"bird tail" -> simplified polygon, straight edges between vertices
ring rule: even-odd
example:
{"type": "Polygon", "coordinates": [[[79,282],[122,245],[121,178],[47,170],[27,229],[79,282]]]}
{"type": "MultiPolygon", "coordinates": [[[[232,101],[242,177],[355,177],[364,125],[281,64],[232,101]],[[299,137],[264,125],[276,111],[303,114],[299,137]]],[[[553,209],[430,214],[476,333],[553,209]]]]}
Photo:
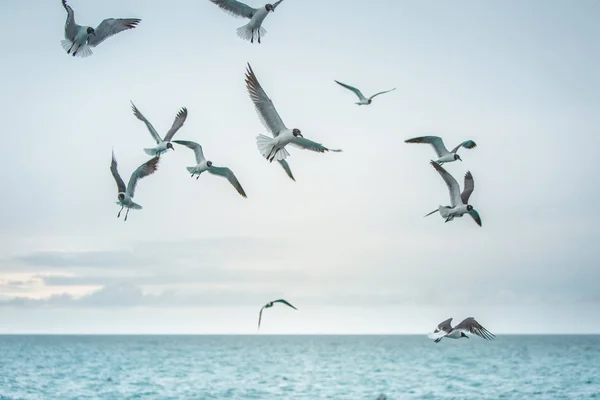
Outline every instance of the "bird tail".
{"type": "Polygon", "coordinates": [[[250,42],[253,38],[256,42],[260,36],[260,38],[265,36],[267,32],[262,26],[257,29],[250,26],[250,23],[249,23],[241,27],[237,28],[237,35],[241,38],[250,42]]]}
{"type": "Polygon", "coordinates": [[[67,53],[73,56],[78,56],[84,58],[89,56],[93,54],[91,47],[87,43],[87,42],[82,45],[78,45],[78,44],[66,39],[60,41],[62,46],[67,53]]]}
{"type": "Polygon", "coordinates": [[[143,151],[148,155],[153,157],[157,155],[158,153],[158,151],[154,148],[144,148],[143,151]]]}
{"type": "Polygon", "coordinates": [[[128,208],[136,210],[141,210],[142,208],[143,207],[136,203],[134,203],[132,202],[131,206],[129,207],[128,208]]]}
{"type": "Polygon", "coordinates": [[[185,168],[189,171],[188,172],[193,174],[194,172],[195,174],[195,167],[187,167],[185,168]]]}
{"type": "Polygon", "coordinates": [[[284,160],[290,155],[285,148],[281,148],[277,149],[273,143],[275,139],[273,139],[261,134],[262,135],[257,136],[257,146],[261,154],[270,161],[274,159],[278,161],[284,160]]]}

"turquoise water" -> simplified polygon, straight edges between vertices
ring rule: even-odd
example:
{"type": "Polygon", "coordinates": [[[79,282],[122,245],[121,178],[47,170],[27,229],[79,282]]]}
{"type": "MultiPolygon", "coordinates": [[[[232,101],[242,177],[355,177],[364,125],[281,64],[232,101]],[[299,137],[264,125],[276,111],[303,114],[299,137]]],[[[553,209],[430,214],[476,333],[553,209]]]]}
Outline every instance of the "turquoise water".
{"type": "Polygon", "coordinates": [[[489,343],[479,339],[445,340],[436,345],[425,336],[0,336],[0,399],[304,399],[375,400],[382,392],[389,399],[600,399],[600,336],[501,336],[489,343]]]}

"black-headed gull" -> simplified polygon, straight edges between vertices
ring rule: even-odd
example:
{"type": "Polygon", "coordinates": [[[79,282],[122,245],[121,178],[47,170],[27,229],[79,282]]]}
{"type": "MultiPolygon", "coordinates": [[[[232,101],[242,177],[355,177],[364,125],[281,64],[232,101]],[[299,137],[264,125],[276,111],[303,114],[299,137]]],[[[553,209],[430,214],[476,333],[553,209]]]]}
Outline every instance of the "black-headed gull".
{"type": "Polygon", "coordinates": [[[340,82],[336,80],[334,80],[336,83],[349,90],[355,93],[358,98],[359,98],[359,102],[354,103],[360,106],[361,105],[370,105],[372,101],[373,98],[379,95],[390,92],[396,89],[396,88],[380,92],[377,93],[368,98],[366,98],[360,90],[354,87],[340,82]]]}
{"type": "Polygon", "coordinates": [[[86,57],[92,54],[91,47],[95,47],[108,38],[122,31],[135,28],[142,20],[136,18],[120,19],[109,18],[102,21],[95,29],[91,27],[78,25],[75,21],[73,9],[66,3],[66,0],[62,0],[63,6],[67,12],[67,19],[65,25],[65,39],[60,42],[67,53],[75,56],[86,57]]]}
{"type": "Polygon", "coordinates": [[[437,170],[444,180],[448,187],[450,195],[451,207],[439,205],[439,208],[425,215],[428,216],[439,211],[440,215],[445,218],[447,222],[452,220],[456,217],[461,217],[467,212],[475,221],[480,226],[482,226],[482,222],[478,212],[474,209],[472,205],[468,204],[468,200],[474,189],[474,181],[472,175],[469,170],[465,175],[464,191],[461,194],[458,182],[440,165],[436,161],[431,161],[431,165],[437,170]]]}
{"type": "Polygon", "coordinates": [[[248,40],[253,44],[255,36],[257,37],[258,43],[261,43],[261,37],[267,33],[265,29],[261,26],[269,12],[274,12],[277,7],[283,0],[279,0],[272,4],[267,4],[262,7],[257,8],[253,8],[243,3],[236,0],[209,0],[228,13],[236,17],[246,18],[251,19],[249,23],[237,29],[238,36],[243,39],[248,40]]]}
{"type": "Polygon", "coordinates": [[[152,137],[153,137],[157,144],[154,148],[145,148],[143,149],[145,153],[151,156],[158,156],[170,149],[174,150],[174,146],[170,143],[174,135],[183,125],[187,117],[187,109],[184,107],[180,109],[170,129],[162,140],[157,132],[150,122],[146,119],[132,102],[131,103],[133,112],[138,119],[145,123],[152,137]]]}
{"type": "Polygon", "coordinates": [[[262,307],[259,313],[258,327],[260,330],[260,326],[262,317],[262,313],[265,308],[269,308],[273,307],[275,303],[281,303],[286,305],[296,310],[298,309],[284,299],[280,299],[278,300],[272,301],[268,303],[262,307]]]}
{"type": "Polygon", "coordinates": [[[440,323],[434,331],[428,335],[437,344],[443,337],[454,339],[469,338],[465,333],[477,335],[489,341],[494,340],[495,335],[490,332],[476,321],[473,317],[470,317],[465,319],[460,323],[454,327],[451,326],[452,317],[440,323]]]}
{"type": "Polygon", "coordinates": [[[462,147],[469,149],[475,148],[476,144],[474,141],[470,140],[465,141],[456,146],[452,151],[448,151],[445,146],[443,141],[440,137],[434,136],[424,136],[422,137],[418,137],[406,140],[405,143],[423,143],[432,145],[436,153],[439,158],[435,161],[443,166],[443,163],[452,162],[458,160],[462,161],[461,157],[456,152],[462,147]]]}
{"type": "Polygon", "coordinates": [[[261,134],[257,138],[257,146],[260,152],[265,158],[271,162],[274,160],[284,160],[290,155],[285,148],[286,145],[291,144],[297,147],[322,153],[327,151],[342,152],[338,149],[329,149],[321,144],[314,142],[303,137],[300,130],[296,128],[290,129],[286,127],[270,99],[262,88],[255,75],[249,63],[246,75],[246,85],[259,117],[264,126],[268,129],[273,136],[273,139],[261,134]]]}
{"type": "Polygon", "coordinates": [[[235,175],[229,168],[223,167],[217,167],[213,165],[212,161],[206,160],[203,153],[202,147],[198,143],[191,141],[175,140],[172,142],[188,147],[194,151],[197,165],[193,167],[186,167],[191,176],[197,175],[196,179],[198,179],[201,173],[207,171],[212,174],[226,178],[234,187],[240,195],[246,198],[247,196],[244,190],[235,175]]]}
{"type": "Polygon", "coordinates": [[[131,176],[127,185],[127,187],[117,171],[117,164],[113,150],[110,170],[116,182],[118,190],[118,201],[115,203],[121,206],[121,208],[117,216],[119,218],[123,208],[127,208],[126,214],[124,219],[126,222],[130,208],[131,209],[141,210],[143,208],[134,202],[133,199],[137,183],[141,179],[154,173],[157,169],[159,157],[154,157],[143,164],[136,169],[131,176]]]}

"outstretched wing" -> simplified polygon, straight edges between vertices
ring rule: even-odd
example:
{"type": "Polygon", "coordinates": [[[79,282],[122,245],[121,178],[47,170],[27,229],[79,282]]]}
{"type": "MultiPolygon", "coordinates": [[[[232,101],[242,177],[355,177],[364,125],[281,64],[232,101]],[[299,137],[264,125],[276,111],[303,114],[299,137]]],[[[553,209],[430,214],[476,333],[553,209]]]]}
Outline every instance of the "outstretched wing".
{"type": "Polygon", "coordinates": [[[265,307],[263,306],[260,311],[259,313],[258,328],[259,330],[260,328],[261,321],[262,317],[262,314],[263,310],[265,307]]]}
{"type": "Polygon", "coordinates": [[[257,9],[251,7],[241,2],[234,0],[209,0],[229,14],[233,16],[251,19],[254,15],[257,9]]]}
{"type": "Polygon", "coordinates": [[[73,9],[66,3],[66,0],[62,0],[63,6],[67,12],[67,19],[65,25],[65,39],[72,41],[74,41],[76,35],[79,27],[75,22],[73,9]]]}
{"type": "Polygon", "coordinates": [[[276,302],[282,303],[296,310],[298,309],[291,304],[285,300],[283,299],[279,299],[274,301],[272,302],[274,303],[278,303],[276,302]]]}
{"type": "Polygon", "coordinates": [[[237,191],[242,197],[246,198],[247,196],[244,190],[238,180],[234,174],[229,168],[223,167],[216,167],[212,166],[214,167],[209,167],[208,172],[215,175],[225,177],[234,187],[237,191]]]}
{"type": "Polygon", "coordinates": [[[202,147],[198,143],[191,141],[178,140],[174,140],[173,142],[187,147],[193,150],[195,154],[196,161],[197,165],[205,161],[205,156],[204,158],[202,147]]]}
{"type": "Polygon", "coordinates": [[[326,147],[321,144],[302,137],[294,137],[290,143],[295,146],[305,149],[317,152],[323,153],[327,151],[337,152],[341,152],[341,149],[330,149],[326,147]]]}
{"type": "Polygon", "coordinates": [[[460,148],[460,147],[464,147],[468,149],[471,149],[476,147],[476,143],[475,142],[471,140],[468,140],[463,142],[457,146],[452,150],[452,153],[456,153],[460,148]]]}
{"type": "Polygon", "coordinates": [[[442,322],[438,325],[437,330],[445,331],[446,332],[450,332],[452,329],[451,322],[453,319],[454,318],[450,318],[442,322]]]}
{"type": "Polygon", "coordinates": [[[287,129],[272,102],[260,85],[249,63],[246,75],[246,85],[259,117],[265,128],[269,130],[271,134],[275,137],[283,130],[287,129]]]}
{"type": "Polygon", "coordinates": [[[453,329],[458,330],[468,333],[477,335],[487,340],[493,340],[496,336],[490,332],[476,321],[473,317],[469,317],[464,320],[456,326],[453,329]]]}
{"type": "Polygon", "coordinates": [[[187,108],[183,107],[179,111],[170,129],[166,134],[164,138],[165,143],[166,142],[170,142],[176,132],[181,128],[185,121],[187,117],[187,108]]]}
{"type": "Polygon", "coordinates": [[[95,34],[91,35],[88,40],[88,44],[93,47],[98,45],[108,38],[114,35],[123,31],[135,28],[141,21],[141,19],[134,18],[128,19],[118,19],[110,18],[106,19],[99,24],[95,30],[95,34]]]}
{"type": "Polygon", "coordinates": [[[139,180],[145,177],[154,173],[157,169],[159,158],[158,156],[151,159],[140,166],[135,170],[131,177],[127,186],[127,193],[130,197],[134,197],[135,189],[139,180]]]}
{"type": "Polygon", "coordinates": [[[482,226],[482,222],[480,217],[477,211],[474,208],[467,212],[469,213],[469,214],[480,227],[482,226]]]}
{"type": "Polygon", "coordinates": [[[367,100],[360,90],[354,87],[340,82],[336,80],[334,80],[336,83],[349,90],[355,93],[359,99],[360,100],[367,100]]]}
{"type": "Polygon", "coordinates": [[[396,88],[395,88],[388,90],[376,93],[376,94],[373,95],[368,99],[371,100],[377,96],[383,94],[396,90],[396,88]]]}
{"type": "Polygon", "coordinates": [[[112,154],[112,159],[111,163],[110,170],[116,182],[118,189],[118,193],[123,193],[126,191],[126,187],[124,182],[118,172],[116,158],[115,160],[114,150],[112,154]]]}
{"type": "Polygon", "coordinates": [[[133,111],[135,116],[140,120],[145,123],[150,133],[158,145],[159,144],[160,144],[162,140],[157,132],[150,122],[146,119],[143,115],[131,101],[132,109],[133,111]]]}
{"type": "Polygon", "coordinates": [[[405,143],[424,143],[432,145],[438,157],[441,157],[445,155],[450,154],[449,153],[444,144],[442,138],[435,136],[425,136],[421,137],[418,137],[406,140],[405,143]]]}
{"type": "Polygon", "coordinates": [[[293,180],[295,181],[295,179],[289,166],[289,165],[286,160],[278,160],[278,161],[285,171],[288,176],[293,180]]]}
{"type": "Polygon", "coordinates": [[[462,204],[462,200],[460,194],[460,189],[458,184],[456,180],[441,166],[437,163],[431,160],[431,165],[437,170],[444,180],[449,190],[452,207],[456,207],[458,205],[462,204]]]}
{"type": "Polygon", "coordinates": [[[468,201],[474,189],[474,181],[471,173],[469,171],[465,174],[464,181],[464,186],[463,191],[461,194],[462,203],[464,204],[468,204],[468,201]]]}
{"type": "Polygon", "coordinates": [[[279,4],[283,2],[283,0],[279,0],[277,1],[271,5],[273,5],[273,10],[275,10],[279,4]]]}

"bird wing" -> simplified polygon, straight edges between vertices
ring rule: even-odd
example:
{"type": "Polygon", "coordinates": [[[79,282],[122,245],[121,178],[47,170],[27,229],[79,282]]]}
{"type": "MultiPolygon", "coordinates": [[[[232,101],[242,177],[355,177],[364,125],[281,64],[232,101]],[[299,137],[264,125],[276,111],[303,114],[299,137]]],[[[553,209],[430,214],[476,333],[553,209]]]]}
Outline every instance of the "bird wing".
{"type": "Polygon", "coordinates": [[[424,143],[432,145],[438,157],[441,157],[449,153],[444,144],[442,138],[435,136],[425,136],[421,137],[418,137],[406,140],[405,143],[424,143]]]}
{"type": "Polygon", "coordinates": [[[241,2],[234,0],[209,0],[213,3],[232,16],[251,19],[254,15],[257,9],[251,7],[241,2]]]}
{"type": "Polygon", "coordinates": [[[450,152],[455,153],[461,148],[459,147],[464,147],[468,149],[471,149],[476,147],[476,143],[475,142],[471,140],[468,140],[461,143],[457,146],[450,152]]]}
{"type": "Polygon", "coordinates": [[[138,167],[131,176],[127,186],[127,193],[130,197],[134,197],[135,189],[139,180],[145,177],[154,173],[157,169],[159,158],[158,156],[149,160],[143,164],[138,167]]]}
{"type": "Polygon", "coordinates": [[[495,338],[495,335],[490,332],[477,322],[473,317],[469,317],[464,320],[453,328],[456,330],[459,330],[468,333],[477,335],[487,340],[491,340],[495,338]]]}
{"type": "Polygon", "coordinates": [[[285,171],[288,176],[293,180],[295,181],[295,179],[289,166],[289,165],[286,160],[278,160],[278,161],[285,171]]]}
{"type": "Polygon", "coordinates": [[[260,325],[262,317],[262,314],[263,310],[265,307],[263,306],[260,311],[259,313],[258,328],[259,329],[260,329],[260,325]]]}
{"type": "Polygon", "coordinates": [[[273,136],[277,137],[280,132],[287,129],[272,102],[260,85],[249,63],[246,75],[246,85],[259,117],[264,126],[268,129],[273,136]]]}
{"type": "Polygon", "coordinates": [[[474,208],[469,211],[468,212],[474,220],[480,227],[482,226],[482,222],[480,217],[477,211],[474,208]]]}
{"type": "Polygon", "coordinates": [[[114,151],[113,151],[112,155],[112,159],[111,163],[110,170],[116,182],[118,189],[118,193],[123,193],[126,191],[126,187],[124,182],[120,175],[119,175],[117,167],[117,162],[115,158],[114,151]]]}
{"type": "Polygon", "coordinates": [[[367,100],[360,90],[354,87],[340,82],[336,80],[334,80],[336,83],[349,90],[355,93],[360,100],[367,100]]]}
{"type": "Polygon", "coordinates": [[[437,329],[442,331],[449,332],[452,330],[451,322],[453,319],[454,318],[450,318],[440,323],[437,327],[437,329]]]}
{"type": "Polygon", "coordinates": [[[165,143],[166,142],[170,142],[174,135],[183,125],[186,120],[187,116],[187,108],[183,107],[179,111],[172,125],[172,126],[166,134],[164,138],[165,143]]]}
{"type": "Polygon", "coordinates": [[[195,154],[196,159],[196,163],[199,164],[205,161],[205,156],[204,158],[202,147],[197,143],[192,141],[178,140],[174,140],[173,142],[187,147],[193,150],[195,154]]]}
{"type": "Polygon", "coordinates": [[[80,26],[75,23],[74,14],[73,10],[66,2],[66,0],[62,0],[63,6],[67,12],[67,19],[65,25],[65,38],[72,41],[74,40],[78,30],[80,26]]]}
{"type": "Polygon", "coordinates": [[[464,186],[462,194],[461,192],[461,197],[463,204],[468,204],[468,201],[474,189],[474,182],[472,174],[471,174],[469,170],[465,175],[464,180],[464,186]]]}
{"type": "Polygon", "coordinates": [[[460,189],[458,184],[456,180],[441,166],[437,163],[431,160],[431,165],[433,165],[435,169],[439,172],[442,177],[447,185],[449,190],[452,207],[456,207],[458,205],[463,204],[460,194],[460,189]]]}
{"type": "Polygon", "coordinates": [[[91,35],[88,40],[88,44],[93,47],[98,45],[108,38],[120,32],[131,29],[135,28],[141,21],[141,19],[134,18],[126,19],[120,19],[111,18],[103,20],[96,28],[95,31],[95,35],[91,35]]]}
{"type": "Polygon", "coordinates": [[[161,144],[162,140],[157,132],[150,122],[146,119],[133,103],[131,101],[132,109],[133,111],[135,116],[140,120],[145,123],[152,136],[156,142],[157,144],[161,144]]]}
{"type": "Polygon", "coordinates": [[[275,10],[279,4],[283,2],[283,0],[279,0],[277,1],[271,5],[273,5],[273,10],[275,10]]]}
{"type": "Polygon", "coordinates": [[[294,137],[290,143],[291,144],[297,147],[317,152],[323,153],[326,151],[341,152],[341,149],[330,149],[326,147],[321,144],[302,137],[294,137]]]}
{"type": "Polygon", "coordinates": [[[390,92],[396,90],[396,88],[394,88],[389,90],[388,90],[376,93],[376,94],[373,95],[368,99],[371,100],[377,96],[382,94],[390,92]]]}
{"type": "Polygon", "coordinates": [[[296,310],[298,309],[291,304],[285,300],[283,299],[279,299],[274,301],[272,302],[274,303],[278,303],[276,302],[282,303],[296,310]]]}
{"type": "Polygon", "coordinates": [[[242,197],[246,198],[247,196],[244,190],[238,180],[234,174],[229,168],[223,167],[216,167],[212,166],[207,170],[212,174],[224,177],[228,179],[228,180],[242,197]]]}

